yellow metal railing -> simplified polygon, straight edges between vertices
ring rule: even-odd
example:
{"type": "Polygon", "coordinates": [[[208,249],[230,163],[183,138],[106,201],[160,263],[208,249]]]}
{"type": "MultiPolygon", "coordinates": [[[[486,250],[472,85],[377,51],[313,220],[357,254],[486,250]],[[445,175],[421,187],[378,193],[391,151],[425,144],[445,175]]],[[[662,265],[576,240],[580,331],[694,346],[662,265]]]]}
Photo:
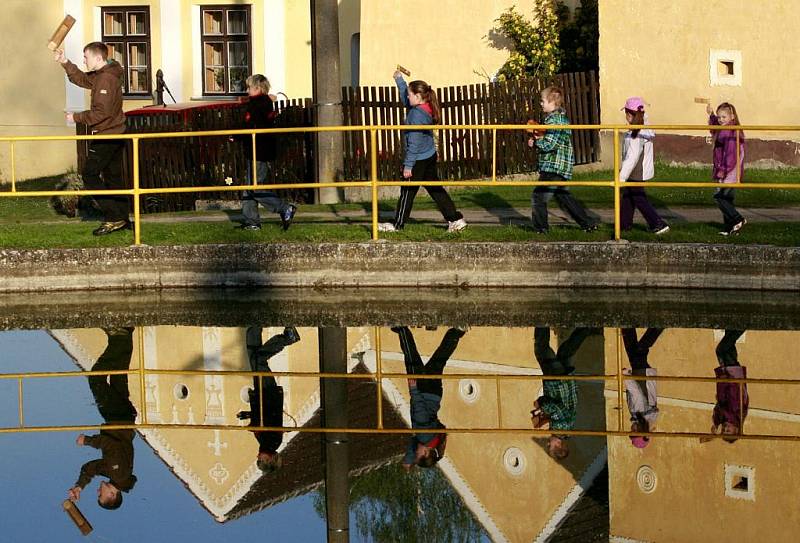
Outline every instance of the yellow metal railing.
{"type": "MultiPolygon", "coordinates": [[[[186,428],[247,431],[264,431],[335,432],[369,434],[388,434],[417,433],[414,428],[385,428],[383,407],[384,389],[383,381],[389,379],[430,379],[457,380],[468,379],[494,381],[497,395],[497,423],[495,427],[447,427],[447,433],[507,433],[541,435],[550,435],[552,431],[544,429],[504,427],[502,421],[503,408],[500,387],[501,381],[527,381],[564,380],[582,382],[617,382],[616,409],[618,417],[617,430],[611,430],[611,421],[606,421],[606,430],[557,430],[558,434],[582,436],[645,436],[694,438],[714,436],[706,433],[692,432],[631,432],[624,429],[625,398],[624,381],[684,382],[691,383],[738,383],[740,391],[740,412],[743,412],[743,388],[747,385],[768,385],[773,386],[800,385],[800,379],[726,378],[691,376],[659,376],[625,375],[623,371],[622,349],[619,329],[606,329],[613,333],[616,346],[615,360],[616,372],[612,374],[588,375],[565,375],[461,373],[448,373],[440,375],[428,375],[385,372],[382,367],[381,327],[374,327],[375,373],[296,372],[264,372],[225,370],[183,370],[149,369],[145,366],[142,329],[137,329],[138,368],[130,370],[0,373],[0,382],[17,380],[18,396],[18,426],[0,427],[0,434],[23,432],[83,431],[105,429],[169,429],[186,428]],[[257,377],[260,383],[263,377],[330,379],[348,379],[374,381],[377,389],[376,402],[377,421],[374,428],[293,428],[261,426],[243,426],[236,424],[175,424],[153,423],[148,420],[146,386],[146,376],[210,376],[229,377],[257,377]],[[95,376],[119,375],[138,376],[140,422],[128,424],[37,426],[26,425],[24,414],[24,381],[46,378],[69,378],[95,376]]],[[[769,440],[800,441],[800,435],[774,434],[747,434],[744,430],[744,417],[740,417],[740,432],[735,438],[769,440]]],[[[262,387],[259,385],[260,405],[264,406],[262,387]]]]}
{"type": "MultiPolygon", "coordinates": [[[[518,131],[530,130],[530,125],[482,125],[386,125],[284,128],[239,130],[106,135],[30,136],[0,137],[0,142],[9,142],[11,166],[11,191],[0,191],[0,197],[48,197],[69,194],[79,196],[128,195],[133,197],[134,244],[141,245],[141,216],[140,197],[152,194],[173,194],[177,193],[319,188],[340,188],[369,187],[371,191],[371,231],[373,240],[378,240],[378,188],[394,186],[450,186],[457,187],[552,186],[554,181],[522,180],[497,180],[497,130],[518,131]],[[250,135],[255,150],[256,134],[280,134],[334,132],[363,132],[369,132],[370,180],[331,182],[256,184],[256,155],[253,151],[252,184],[231,186],[221,185],[209,186],[141,188],[139,156],[141,140],[195,137],[250,135]],[[127,139],[132,142],[132,189],[63,191],[17,191],[15,143],[23,142],[105,140],[127,139]],[[385,131],[426,130],[492,130],[492,171],[490,180],[432,181],[378,180],[378,133],[385,131]]],[[[624,182],[620,180],[620,134],[633,128],[683,132],[731,130],[742,131],[798,132],[800,126],[786,125],[765,126],[675,125],[547,125],[547,130],[596,130],[609,131],[613,134],[614,157],[614,180],[565,181],[556,183],[560,186],[606,187],[614,190],[614,238],[621,239],[620,219],[621,191],[624,187],[719,188],[722,184],[714,182],[624,182]]],[[[724,186],[748,189],[800,189],[800,183],[738,183],[724,186]]],[[[741,161],[737,144],[737,165],[741,161]]]]}

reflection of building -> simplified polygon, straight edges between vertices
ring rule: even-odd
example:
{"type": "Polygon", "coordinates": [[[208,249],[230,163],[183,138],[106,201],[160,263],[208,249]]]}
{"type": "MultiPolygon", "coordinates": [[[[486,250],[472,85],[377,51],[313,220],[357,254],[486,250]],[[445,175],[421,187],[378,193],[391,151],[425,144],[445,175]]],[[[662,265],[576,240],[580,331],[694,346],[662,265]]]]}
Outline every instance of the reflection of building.
{"type": "MultiPolygon", "coordinates": [[[[794,541],[800,513],[790,500],[800,482],[796,469],[797,444],[791,442],[739,440],[732,444],[717,440],[701,444],[698,439],[654,438],[646,449],[633,448],[627,438],[609,438],[608,445],[611,536],[624,540],[647,541],[711,541],[726,537],[742,541],[794,541]]],[[[688,330],[672,329],[665,332],[651,351],[650,364],[658,369],[659,375],[712,376],[717,363],[714,349],[721,336],[719,331],[694,329],[688,330]]],[[[660,415],[657,430],[667,432],[709,432],[715,397],[715,383],[660,382],[658,386],[660,415]]],[[[746,434],[800,435],[800,404],[792,386],[749,385],[750,409],[745,425],[746,434]]],[[[749,366],[749,377],[780,378],[795,375],[793,332],[770,332],[748,331],[737,345],[741,364],[749,366]]],[[[606,391],[608,429],[617,429],[617,396],[615,384],[610,381],[606,391]]],[[[606,372],[616,372],[615,330],[606,330],[606,372]]],[[[627,410],[624,410],[624,428],[628,430],[627,410]]]]}
{"type": "MultiPolygon", "coordinates": [[[[509,434],[452,434],[444,461],[438,465],[486,531],[499,541],[527,541],[552,533],[574,502],[604,464],[605,450],[602,440],[573,439],[571,457],[562,465],[555,464],[537,442],[509,434]]],[[[145,429],[141,435],[218,521],[231,520],[318,488],[324,479],[319,434],[287,433],[284,438],[285,465],[280,471],[264,476],[254,468],[255,441],[249,432],[145,429]]],[[[501,382],[498,389],[493,380],[446,380],[441,418],[449,427],[496,427],[500,416],[504,427],[529,428],[529,408],[541,388],[540,373],[532,355],[532,329],[471,329],[445,372],[530,374],[531,380],[501,382]],[[503,397],[498,413],[497,390],[503,397]]],[[[235,413],[247,408],[245,392],[252,381],[247,377],[149,375],[145,381],[149,422],[178,423],[238,424],[235,413]]],[[[183,328],[145,326],[142,341],[146,369],[185,369],[239,370],[248,368],[244,348],[244,328],[183,328]]],[[[406,444],[406,435],[352,436],[351,474],[399,461],[406,444]]],[[[319,390],[316,378],[279,378],[286,391],[286,426],[319,427],[319,390]]],[[[301,341],[274,358],[270,367],[276,371],[318,371],[317,330],[300,328],[301,341]]],[[[52,332],[81,366],[88,369],[105,346],[103,333],[95,329],[52,332]]],[[[375,383],[371,380],[350,383],[348,406],[351,426],[376,427],[375,383]]],[[[384,380],[384,426],[401,427],[408,424],[408,400],[405,379],[384,380]]],[[[350,328],[348,347],[352,354],[351,371],[375,371],[374,330],[350,328]]],[[[603,427],[600,387],[582,386],[578,427],[603,427]]],[[[404,373],[402,358],[393,333],[383,330],[383,371],[404,373]]],[[[599,341],[579,352],[578,363],[588,372],[600,368],[599,341]]],[[[414,329],[422,356],[431,352],[444,330],[429,332],[414,329]]],[[[131,397],[141,413],[138,380],[130,378],[131,397]]],[[[137,368],[139,357],[137,329],[132,368],[137,368]]],[[[265,338],[281,329],[264,329],[265,338]]]]}

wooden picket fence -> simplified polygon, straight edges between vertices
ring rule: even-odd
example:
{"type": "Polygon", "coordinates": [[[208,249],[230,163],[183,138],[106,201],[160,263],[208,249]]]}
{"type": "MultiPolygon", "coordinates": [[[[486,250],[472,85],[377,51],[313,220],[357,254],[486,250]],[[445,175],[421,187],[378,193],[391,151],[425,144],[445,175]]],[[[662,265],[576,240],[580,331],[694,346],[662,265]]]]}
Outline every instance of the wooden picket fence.
{"type": "MultiPolygon", "coordinates": [[[[593,72],[560,74],[548,81],[528,79],[489,84],[454,86],[437,89],[442,111],[442,125],[495,124],[524,124],[530,114],[541,121],[540,91],[552,83],[564,89],[567,114],[573,124],[600,124],[599,77],[593,72]]],[[[437,131],[440,177],[454,180],[482,178],[492,175],[492,131],[483,129],[469,130],[442,129],[437,131]]],[[[350,125],[401,124],[405,118],[405,111],[400,101],[396,87],[344,87],[343,92],[343,109],[344,123],[350,125]]],[[[525,133],[518,131],[497,131],[497,176],[535,171],[536,167],[536,153],[528,147],[525,133]]],[[[369,135],[361,132],[348,132],[345,137],[345,179],[369,179],[369,135]]],[[[379,134],[379,179],[398,179],[403,157],[402,134],[398,131],[384,131],[379,134]]],[[[572,133],[576,164],[586,164],[599,160],[599,133],[595,130],[579,130],[572,133]]]]}
{"type": "MultiPolygon", "coordinates": [[[[143,188],[202,186],[222,184],[227,177],[237,184],[246,184],[246,163],[243,150],[248,141],[223,137],[191,137],[193,131],[238,129],[244,125],[244,105],[238,102],[180,106],[175,110],[156,108],[129,113],[127,117],[128,133],[187,132],[187,137],[140,141],[140,181],[143,188]]],[[[528,79],[489,84],[454,86],[438,89],[444,125],[495,124],[524,124],[530,114],[541,120],[540,91],[550,83],[564,88],[567,114],[573,124],[599,124],[599,84],[596,72],[558,74],[550,81],[528,79]]],[[[437,133],[440,178],[454,180],[488,178],[492,171],[492,130],[439,129],[437,133]]],[[[342,88],[343,123],[349,126],[402,124],[406,117],[396,87],[374,87],[342,88]]],[[[315,175],[315,139],[312,133],[297,133],[278,136],[278,157],[270,180],[284,182],[313,182],[315,175]]],[[[536,152],[528,147],[525,133],[519,130],[498,130],[496,142],[497,176],[536,171],[536,152]]],[[[370,179],[369,137],[367,131],[344,132],[344,180],[370,179]]],[[[379,132],[379,179],[384,180],[399,179],[403,155],[402,133],[388,130],[379,132]]],[[[143,203],[144,212],[192,210],[196,199],[239,199],[239,193],[220,193],[151,195],[143,203]]],[[[276,127],[305,127],[314,125],[313,108],[310,98],[277,102],[276,127]]],[[[599,132],[583,130],[572,132],[576,164],[597,162],[599,153],[599,132]]],[[[290,191],[288,196],[297,202],[312,202],[313,190],[290,191]]],[[[78,163],[80,172],[87,153],[86,142],[78,142],[78,163]]],[[[125,157],[125,171],[130,181],[132,169],[129,148],[125,157]]],[[[78,133],[86,133],[86,126],[78,126],[78,133]]]]}

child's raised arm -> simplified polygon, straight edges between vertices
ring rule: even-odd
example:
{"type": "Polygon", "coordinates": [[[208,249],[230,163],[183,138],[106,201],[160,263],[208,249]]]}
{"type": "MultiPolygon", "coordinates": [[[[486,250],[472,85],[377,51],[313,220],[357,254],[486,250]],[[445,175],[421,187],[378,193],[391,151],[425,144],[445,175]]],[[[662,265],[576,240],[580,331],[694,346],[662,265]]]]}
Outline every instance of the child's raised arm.
{"type": "Polygon", "coordinates": [[[395,82],[398,88],[400,99],[404,106],[407,108],[411,107],[410,103],[408,99],[408,86],[400,72],[395,72],[394,77],[395,82]]]}

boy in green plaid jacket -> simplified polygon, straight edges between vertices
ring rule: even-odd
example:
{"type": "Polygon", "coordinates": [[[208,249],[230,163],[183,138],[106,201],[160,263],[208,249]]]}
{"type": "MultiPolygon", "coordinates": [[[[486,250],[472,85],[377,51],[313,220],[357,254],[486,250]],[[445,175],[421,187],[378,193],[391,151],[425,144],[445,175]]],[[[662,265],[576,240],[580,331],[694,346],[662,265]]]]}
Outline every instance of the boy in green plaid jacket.
{"type": "MultiPolygon", "coordinates": [[[[571,179],[574,162],[574,156],[570,129],[535,131],[528,141],[529,147],[534,147],[538,150],[539,174],[539,181],[563,181],[571,179]]],[[[554,195],[559,204],[580,226],[583,230],[589,232],[597,229],[597,223],[589,217],[582,205],[574,198],[567,187],[551,186],[538,186],[533,189],[532,200],[532,217],[534,229],[539,233],[547,233],[549,229],[547,210],[547,202],[554,195]]],[[[548,87],[542,91],[540,104],[545,115],[544,125],[568,125],[569,120],[563,107],[563,90],[557,87],[548,87]]]]}

